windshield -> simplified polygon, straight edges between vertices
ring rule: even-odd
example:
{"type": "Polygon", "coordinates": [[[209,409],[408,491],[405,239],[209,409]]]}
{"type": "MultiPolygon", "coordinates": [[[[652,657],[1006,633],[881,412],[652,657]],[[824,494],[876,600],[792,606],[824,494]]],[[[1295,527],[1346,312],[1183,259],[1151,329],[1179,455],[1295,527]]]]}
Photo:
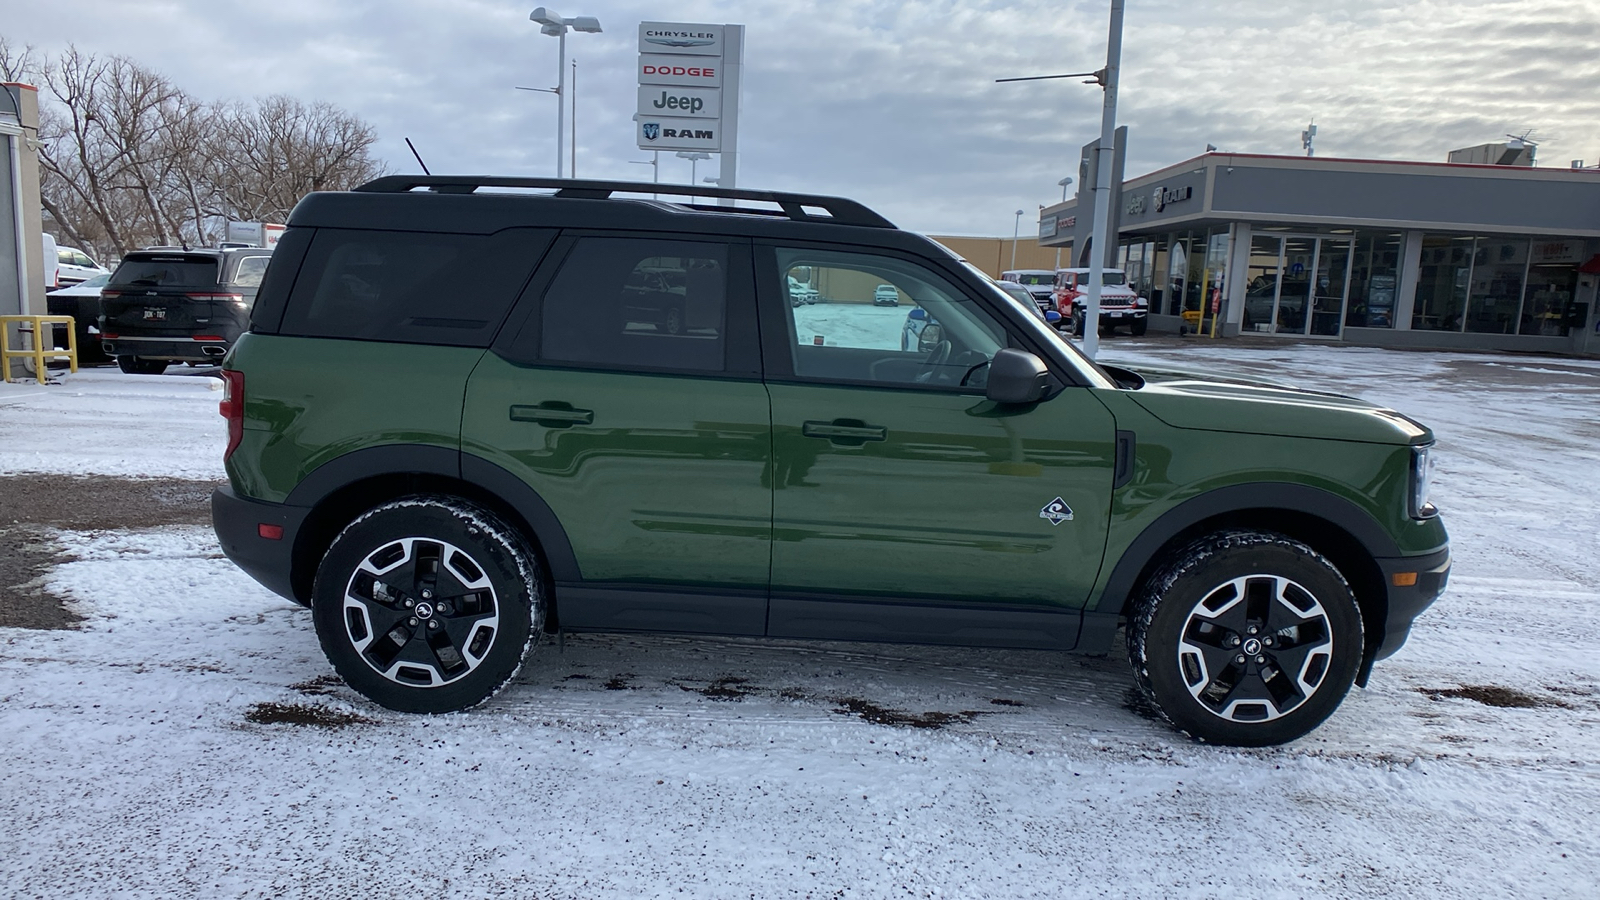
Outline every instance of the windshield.
{"type": "Polygon", "coordinates": [[[1047,285],[1052,283],[1052,276],[1041,274],[1020,274],[1015,278],[1015,283],[1026,285],[1047,285]]]}

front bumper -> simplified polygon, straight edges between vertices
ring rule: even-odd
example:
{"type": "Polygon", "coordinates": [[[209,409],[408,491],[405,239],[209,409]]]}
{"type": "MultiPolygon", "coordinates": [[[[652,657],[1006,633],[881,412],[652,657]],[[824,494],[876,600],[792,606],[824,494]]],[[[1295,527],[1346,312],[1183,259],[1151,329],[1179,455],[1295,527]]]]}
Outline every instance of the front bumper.
{"type": "Polygon", "coordinates": [[[1405,643],[1414,620],[1442,594],[1446,586],[1452,562],[1449,548],[1444,548],[1434,553],[1422,556],[1377,559],[1384,578],[1388,596],[1387,613],[1384,632],[1370,658],[1374,661],[1393,655],[1405,643]]]}
{"type": "Polygon", "coordinates": [[[213,526],[224,554],[250,576],[273,592],[303,605],[309,601],[295,596],[291,578],[295,540],[310,509],[243,498],[234,493],[230,485],[215,489],[211,499],[213,526]],[[280,538],[275,539],[262,536],[263,526],[275,526],[282,529],[280,538]]]}

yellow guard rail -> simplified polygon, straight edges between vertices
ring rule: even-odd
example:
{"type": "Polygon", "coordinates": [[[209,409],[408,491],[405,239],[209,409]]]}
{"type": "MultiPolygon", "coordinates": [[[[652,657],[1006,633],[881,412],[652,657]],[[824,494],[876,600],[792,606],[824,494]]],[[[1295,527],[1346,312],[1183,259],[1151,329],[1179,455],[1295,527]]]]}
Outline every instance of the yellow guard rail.
{"type": "Polygon", "coordinates": [[[78,360],[76,342],[76,331],[73,317],[57,315],[0,315],[0,376],[10,380],[12,358],[33,359],[37,379],[40,384],[46,384],[46,359],[65,358],[69,360],[70,372],[78,372],[78,360]],[[44,346],[45,325],[63,324],[67,325],[68,347],[63,350],[44,346]],[[19,336],[28,335],[28,349],[12,349],[13,333],[19,336]]]}

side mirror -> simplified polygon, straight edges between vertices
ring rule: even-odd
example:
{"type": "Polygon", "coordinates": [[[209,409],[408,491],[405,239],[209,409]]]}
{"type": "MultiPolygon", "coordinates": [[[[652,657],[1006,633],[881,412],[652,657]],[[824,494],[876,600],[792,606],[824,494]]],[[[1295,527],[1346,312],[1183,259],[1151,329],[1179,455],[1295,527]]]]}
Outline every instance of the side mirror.
{"type": "Polygon", "coordinates": [[[998,351],[990,362],[985,398],[996,403],[1018,404],[1035,402],[1043,398],[1050,379],[1048,369],[1039,358],[1026,351],[1006,347],[998,351]]]}
{"type": "Polygon", "coordinates": [[[1047,310],[1044,314],[1044,318],[1046,322],[1052,325],[1058,325],[1062,320],[1062,316],[1057,310],[1047,310]]]}
{"type": "Polygon", "coordinates": [[[929,322],[923,329],[918,337],[918,350],[925,353],[933,351],[944,339],[942,333],[942,326],[935,322],[929,322]]]}

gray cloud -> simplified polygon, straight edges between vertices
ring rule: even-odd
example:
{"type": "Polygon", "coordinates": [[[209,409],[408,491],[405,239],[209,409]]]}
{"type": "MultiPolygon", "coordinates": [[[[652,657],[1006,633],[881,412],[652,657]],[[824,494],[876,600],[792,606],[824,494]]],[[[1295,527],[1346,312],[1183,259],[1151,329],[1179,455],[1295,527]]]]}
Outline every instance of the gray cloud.
{"type": "MultiPolygon", "coordinates": [[[[1059,200],[1058,178],[1076,174],[1078,147],[1098,134],[1101,94],[1072,80],[996,86],[995,77],[1097,69],[1103,62],[1107,9],[1102,2],[978,2],[869,0],[849,4],[724,2],[563,2],[562,15],[598,15],[607,31],[569,36],[568,54],[579,61],[579,175],[648,180],[647,154],[633,147],[635,27],[642,18],[747,24],[748,38],[740,176],[745,185],[841,194],[862,199],[906,227],[942,232],[1009,233],[1013,211],[1059,200]]],[[[1299,130],[1316,118],[1319,156],[1440,160],[1448,150],[1536,127],[1543,163],[1563,166],[1573,157],[1600,163],[1599,6],[1549,0],[1347,1],[1336,7],[1299,2],[1135,0],[1128,5],[1120,120],[1130,126],[1129,173],[1139,174],[1197,154],[1207,142],[1239,152],[1299,153],[1299,130]]],[[[396,171],[416,170],[402,138],[414,139],[435,171],[553,175],[554,98],[513,89],[555,82],[556,44],[526,20],[533,3],[469,0],[279,0],[270,4],[221,4],[196,0],[134,5],[117,0],[58,0],[11,11],[0,31],[54,53],[71,40],[87,51],[129,54],[207,99],[282,93],[335,102],[373,122],[383,136],[380,151],[396,171]]],[[[664,153],[662,180],[687,181],[689,165],[664,153]]]]}

